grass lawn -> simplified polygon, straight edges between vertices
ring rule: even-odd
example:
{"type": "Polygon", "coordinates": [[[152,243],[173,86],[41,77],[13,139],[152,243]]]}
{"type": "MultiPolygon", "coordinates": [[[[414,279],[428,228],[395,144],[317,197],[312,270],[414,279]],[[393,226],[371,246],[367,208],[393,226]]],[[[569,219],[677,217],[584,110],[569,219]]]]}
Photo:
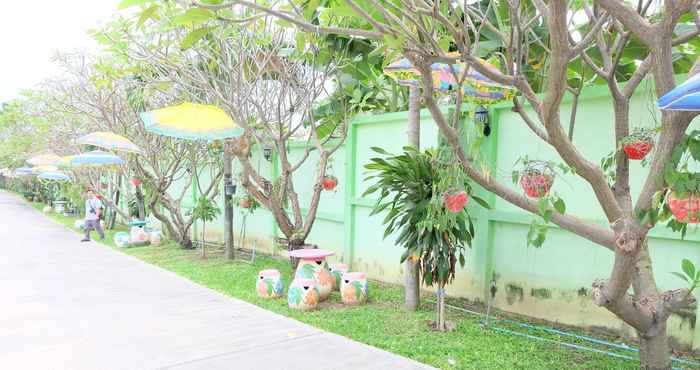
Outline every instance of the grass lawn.
{"type": "MultiPolygon", "coordinates": [[[[339,294],[335,291],[324,307],[313,312],[304,313],[289,309],[285,299],[265,300],[257,297],[254,289],[257,271],[267,268],[275,268],[281,271],[286,287],[292,274],[288,261],[259,256],[253,265],[243,262],[233,262],[225,260],[219,251],[212,250],[206,261],[201,259],[198,251],[181,249],[173,243],[166,243],[157,247],[118,248],[113,244],[112,237],[115,231],[107,231],[106,245],[159,267],[172,271],[188,279],[228,295],[337,334],[444,369],[634,369],[638,367],[637,361],[614,358],[602,354],[565,348],[550,342],[535,340],[482,328],[479,324],[483,317],[471,315],[455,310],[448,310],[450,320],[456,322],[457,330],[447,333],[440,333],[429,330],[426,323],[434,318],[433,306],[426,301],[415,314],[402,311],[403,297],[403,288],[372,282],[369,287],[370,303],[364,306],[349,308],[341,306],[339,294]]],[[[591,343],[577,342],[565,337],[532,331],[528,334],[592,347],[591,343]]],[[[51,218],[71,228],[75,219],[53,214],[51,218]]],[[[498,326],[519,331],[523,329],[501,322],[498,326]]],[[[41,209],[42,205],[34,204],[34,208],[41,209]]],[[[632,352],[617,352],[628,356],[632,352]]]]}

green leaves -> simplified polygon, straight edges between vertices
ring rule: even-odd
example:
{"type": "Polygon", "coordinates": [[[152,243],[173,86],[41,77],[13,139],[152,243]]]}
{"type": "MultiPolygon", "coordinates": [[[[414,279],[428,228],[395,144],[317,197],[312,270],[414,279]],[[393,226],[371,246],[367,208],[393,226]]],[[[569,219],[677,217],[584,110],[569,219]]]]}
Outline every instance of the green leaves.
{"type": "Polygon", "coordinates": [[[123,0],[119,3],[118,8],[120,10],[139,5],[143,5],[153,0],[123,0]]]}
{"type": "Polygon", "coordinates": [[[206,22],[216,16],[212,11],[202,8],[190,8],[183,14],[177,16],[173,18],[173,24],[179,26],[196,26],[206,22]]]}
{"type": "Polygon", "coordinates": [[[197,29],[190,32],[182,41],[179,47],[183,50],[189,49],[191,47],[209,33],[210,29],[209,27],[205,27],[197,29]]]}
{"type": "Polygon", "coordinates": [[[695,288],[697,288],[700,283],[700,271],[697,271],[695,265],[691,261],[687,259],[683,259],[681,264],[682,274],[678,272],[671,272],[671,274],[675,275],[689,284],[689,290],[688,294],[691,294],[695,288]]]}

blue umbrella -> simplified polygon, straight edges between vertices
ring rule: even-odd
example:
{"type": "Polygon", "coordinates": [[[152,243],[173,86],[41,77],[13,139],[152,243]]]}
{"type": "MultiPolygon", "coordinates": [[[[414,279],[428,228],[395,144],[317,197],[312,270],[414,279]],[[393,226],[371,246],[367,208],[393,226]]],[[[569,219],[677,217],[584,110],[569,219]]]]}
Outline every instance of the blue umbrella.
{"type": "Polygon", "coordinates": [[[120,165],[124,164],[124,160],[118,156],[99,150],[84,153],[76,156],[71,160],[71,164],[76,165],[120,165]]]}
{"type": "Polygon", "coordinates": [[[66,174],[56,171],[58,172],[44,172],[38,175],[39,180],[40,179],[47,180],[64,181],[68,181],[71,179],[66,174]]]}
{"type": "Polygon", "coordinates": [[[21,167],[16,169],[15,169],[14,173],[17,175],[29,175],[33,173],[31,167],[21,167]]]}
{"type": "Polygon", "coordinates": [[[697,74],[687,80],[658,99],[657,104],[660,109],[665,110],[699,111],[700,111],[700,74],[697,74]]]}

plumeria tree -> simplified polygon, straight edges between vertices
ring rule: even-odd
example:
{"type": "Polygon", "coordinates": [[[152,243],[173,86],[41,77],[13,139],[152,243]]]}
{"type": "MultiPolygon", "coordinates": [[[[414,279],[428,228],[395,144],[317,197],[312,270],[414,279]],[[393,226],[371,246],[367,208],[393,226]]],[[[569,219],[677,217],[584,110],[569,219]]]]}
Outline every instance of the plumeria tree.
{"type": "MultiPolygon", "coordinates": [[[[389,1],[363,0],[291,1],[286,5],[272,5],[244,0],[229,2],[225,1],[194,1],[190,10],[206,11],[229,22],[243,22],[252,17],[272,16],[312,37],[319,33],[342,35],[374,41],[378,47],[398,51],[412,62],[422,74],[423,101],[457,157],[464,171],[472,180],[506,201],[531,213],[546,215],[546,220],[611,251],[614,262],[609,276],[594,283],[594,300],[634,328],[640,340],[641,367],[649,369],[669,369],[671,361],[665,322],[672,313],[695,301],[686,288],[662,292],[656,286],[647,244],[648,231],[659,221],[655,216],[655,195],[664,190],[676,169],[669,165],[674,149],[684,140],[686,129],[697,113],[668,111],[660,113],[661,129],[646,178],[639,194],[633,199],[629,183],[629,160],[623,151],[615,152],[614,177],[611,183],[596,159],[585,157],[570,139],[577,105],[568,119],[562,116],[560,106],[565,95],[570,92],[576,97],[581,88],[590,83],[604,84],[609,90],[613,105],[611,145],[615,147],[630,134],[630,100],[642,81],[652,79],[656,95],[661,96],[676,86],[675,74],[685,71],[695,74],[700,68],[696,53],[700,31],[697,0],[627,2],[620,0],[607,0],[567,2],[562,0],[504,1],[389,1]],[[609,225],[604,226],[584,220],[562,210],[545,206],[498,181],[464,151],[456,129],[437,105],[430,65],[435,62],[462,63],[498,83],[516,86],[518,94],[513,100],[513,109],[521,115],[523,123],[546,145],[552,148],[571,169],[589,185],[609,225]],[[481,57],[490,58],[501,66],[500,70],[488,67],[481,62],[481,57]],[[251,10],[241,18],[235,10],[241,7],[251,10]]],[[[455,71],[455,79],[461,86],[466,80],[455,71]]],[[[459,85],[455,101],[461,104],[459,85]]]]}

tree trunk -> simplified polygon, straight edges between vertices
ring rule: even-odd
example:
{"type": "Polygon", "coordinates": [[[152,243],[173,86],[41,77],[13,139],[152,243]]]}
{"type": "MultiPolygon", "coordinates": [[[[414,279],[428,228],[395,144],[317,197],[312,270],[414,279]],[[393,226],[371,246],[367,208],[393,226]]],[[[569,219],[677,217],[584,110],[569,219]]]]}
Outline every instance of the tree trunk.
{"type": "Polygon", "coordinates": [[[645,336],[641,333],[637,333],[640,341],[639,353],[640,357],[640,369],[647,370],[670,370],[671,368],[670,350],[668,342],[668,337],[666,333],[666,323],[664,322],[659,334],[652,337],[645,336]]]}
{"type": "Polygon", "coordinates": [[[206,257],[206,240],[205,235],[206,225],[206,221],[203,221],[202,228],[201,251],[201,255],[202,259],[205,259],[206,257]]]}
{"type": "Polygon", "coordinates": [[[223,158],[224,166],[224,185],[225,189],[224,194],[224,227],[225,249],[225,255],[226,259],[235,259],[233,237],[234,233],[233,228],[233,202],[232,195],[227,191],[227,187],[232,186],[232,157],[230,152],[225,149],[223,158]]]}
{"type": "Polygon", "coordinates": [[[445,299],[444,288],[444,284],[441,283],[438,287],[437,294],[437,303],[436,312],[437,310],[436,330],[441,331],[446,331],[445,314],[445,304],[444,297],[445,299]]]}
{"type": "MultiPolygon", "coordinates": [[[[418,269],[417,260],[411,256],[404,262],[405,294],[405,308],[409,311],[415,311],[418,307],[420,303],[420,275],[418,269]]],[[[418,86],[409,86],[409,118],[407,130],[408,140],[409,145],[420,150],[420,92],[418,86]]]]}
{"type": "Polygon", "coordinates": [[[135,187],[136,189],[136,194],[138,213],[138,219],[141,220],[145,220],[145,206],[144,197],[142,191],[140,183],[139,185],[135,187]]]}

